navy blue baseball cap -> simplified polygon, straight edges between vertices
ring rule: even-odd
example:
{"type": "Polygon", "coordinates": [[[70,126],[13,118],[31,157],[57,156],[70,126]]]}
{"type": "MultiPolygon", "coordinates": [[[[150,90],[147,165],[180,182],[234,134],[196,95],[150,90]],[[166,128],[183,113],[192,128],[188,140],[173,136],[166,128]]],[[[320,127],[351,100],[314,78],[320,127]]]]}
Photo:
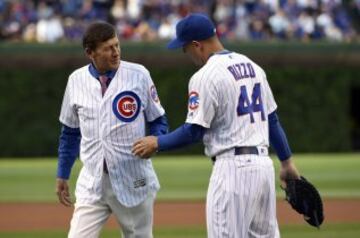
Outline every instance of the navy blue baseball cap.
{"type": "Polygon", "coordinates": [[[176,38],[169,42],[167,46],[168,49],[173,49],[180,48],[194,40],[199,41],[207,39],[215,35],[216,31],[215,27],[213,23],[205,14],[194,13],[187,16],[183,19],[178,22],[176,26],[176,38]]]}

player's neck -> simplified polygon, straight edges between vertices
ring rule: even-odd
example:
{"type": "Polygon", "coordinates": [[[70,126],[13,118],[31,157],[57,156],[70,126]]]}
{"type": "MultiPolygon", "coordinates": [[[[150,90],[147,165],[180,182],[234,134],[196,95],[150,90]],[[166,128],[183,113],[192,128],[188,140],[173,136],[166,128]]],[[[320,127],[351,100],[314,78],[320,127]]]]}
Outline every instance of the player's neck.
{"type": "Polygon", "coordinates": [[[203,45],[203,51],[202,60],[204,64],[207,62],[210,57],[218,52],[220,52],[224,50],[224,48],[222,44],[218,38],[216,37],[218,36],[214,36],[201,42],[203,45]]]}
{"type": "Polygon", "coordinates": [[[214,47],[209,49],[208,53],[207,54],[207,58],[208,60],[211,56],[224,51],[225,49],[222,45],[220,46],[214,47]]]}

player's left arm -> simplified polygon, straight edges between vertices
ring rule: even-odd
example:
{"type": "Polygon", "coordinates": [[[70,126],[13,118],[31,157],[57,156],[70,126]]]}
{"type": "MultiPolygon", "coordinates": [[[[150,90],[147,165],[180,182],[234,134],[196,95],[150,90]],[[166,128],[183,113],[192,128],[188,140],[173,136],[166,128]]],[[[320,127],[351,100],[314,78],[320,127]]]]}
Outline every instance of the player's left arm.
{"type": "Polygon", "coordinates": [[[161,116],[152,121],[148,122],[149,130],[149,134],[153,136],[157,136],[162,135],[168,133],[169,129],[168,121],[166,116],[165,114],[161,116]]]}
{"type": "Polygon", "coordinates": [[[276,111],[277,107],[272,91],[267,80],[265,72],[261,69],[260,71],[263,76],[263,83],[262,81],[264,96],[268,113],[269,139],[271,144],[275,150],[280,161],[284,161],[289,159],[292,154],[285,132],[282,127],[278,116],[276,111]]]}
{"type": "Polygon", "coordinates": [[[169,129],[168,121],[166,116],[165,111],[161,105],[154,84],[151,84],[148,89],[148,94],[147,98],[148,98],[145,110],[144,110],[146,121],[147,119],[147,124],[149,128],[149,134],[155,136],[156,136],[168,133],[169,129]]]}
{"type": "Polygon", "coordinates": [[[144,111],[146,118],[148,121],[152,121],[161,116],[165,114],[165,111],[162,106],[157,91],[156,87],[151,77],[150,72],[146,69],[144,67],[143,76],[143,84],[144,96],[143,100],[144,106],[144,111]]]}
{"type": "Polygon", "coordinates": [[[296,179],[301,177],[292,159],[291,158],[292,154],[285,132],[280,122],[276,110],[268,115],[269,128],[269,132],[270,142],[273,147],[274,148],[281,163],[280,173],[280,177],[283,187],[286,187],[286,179],[296,179]]]}
{"type": "Polygon", "coordinates": [[[269,137],[270,143],[274,148],[281,163],[280,174],[280,178],[283,186],[284,186],[285,180],[291,178],[299,178],[300,176],[292,159],[291,160],[292,153],[287,139],[286,134],[281,124],[278,116],[276,112],[277,106],[266,76],[265,71],[261,70],[263,74],[264,80],[263,82],[266,101],[268,110],[270,113],[268,114],[269,132],[269,137]]]}
{"type": "Polygon", "coordinates": [[[150,75],[149,71],[144,68],[144,88],[145,94],[144,103],[145,109],[144,107],[144,112],[148,127],[149,127],[149,134],[155,136],[165,134],[169,131],[168,121],[165,112],[160,102],[160,98],[159,97],[154,83],[150,75]]]}
{"type": "Polygon", "coordinates": [[[269,136],[270,142],[273,147],[275,150],[280,161],[282,161],[286,160],[290,158],[292,154],[285,132],[279,120],[279,118],[276,112],[276,110],[268,115],[269,131],[269,136]]]}

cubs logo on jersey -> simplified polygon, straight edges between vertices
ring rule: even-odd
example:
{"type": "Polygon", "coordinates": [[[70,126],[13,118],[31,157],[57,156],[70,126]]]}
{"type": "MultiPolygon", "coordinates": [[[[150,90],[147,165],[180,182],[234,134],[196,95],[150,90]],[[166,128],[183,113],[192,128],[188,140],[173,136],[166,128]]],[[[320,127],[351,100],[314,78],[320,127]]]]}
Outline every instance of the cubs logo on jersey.
{"type": "Polygon", "coordinates": [[[193,91],[189,94],[188,106],[190,110],[196,110],[194,109],[198,108],[199,104],[199,94],[197,92],[193,91]]]}
{"type": "Polygon", "coordinates": [[[150,88],[150,93],[151,97],[155,102],[159,102],[159,99],[157,91],[155,86],[153,84],[150,88]]]}
{"type": "Polygon", "coordinates": [[[115,97],[115,98],[113,102],[113,111],[116,117],[120,120],[124,122],[131,122],[135,120],[138,115],[140,111],[141,106],[141,102],[139,96],[133,92],[131,91],[125,91],[120,93],[115,97]]]}

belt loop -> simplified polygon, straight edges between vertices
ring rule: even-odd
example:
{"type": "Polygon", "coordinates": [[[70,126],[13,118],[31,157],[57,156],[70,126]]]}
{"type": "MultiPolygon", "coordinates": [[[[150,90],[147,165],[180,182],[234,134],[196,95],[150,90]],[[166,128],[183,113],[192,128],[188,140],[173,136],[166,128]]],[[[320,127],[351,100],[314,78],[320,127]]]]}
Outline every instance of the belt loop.
{"type": "Polygon", "coordinates": [[[259,146],[258,149],[259,155],[262,156],[268,156],[269,152],[268,154],[268,148],[264,146],[259,146]]]}

